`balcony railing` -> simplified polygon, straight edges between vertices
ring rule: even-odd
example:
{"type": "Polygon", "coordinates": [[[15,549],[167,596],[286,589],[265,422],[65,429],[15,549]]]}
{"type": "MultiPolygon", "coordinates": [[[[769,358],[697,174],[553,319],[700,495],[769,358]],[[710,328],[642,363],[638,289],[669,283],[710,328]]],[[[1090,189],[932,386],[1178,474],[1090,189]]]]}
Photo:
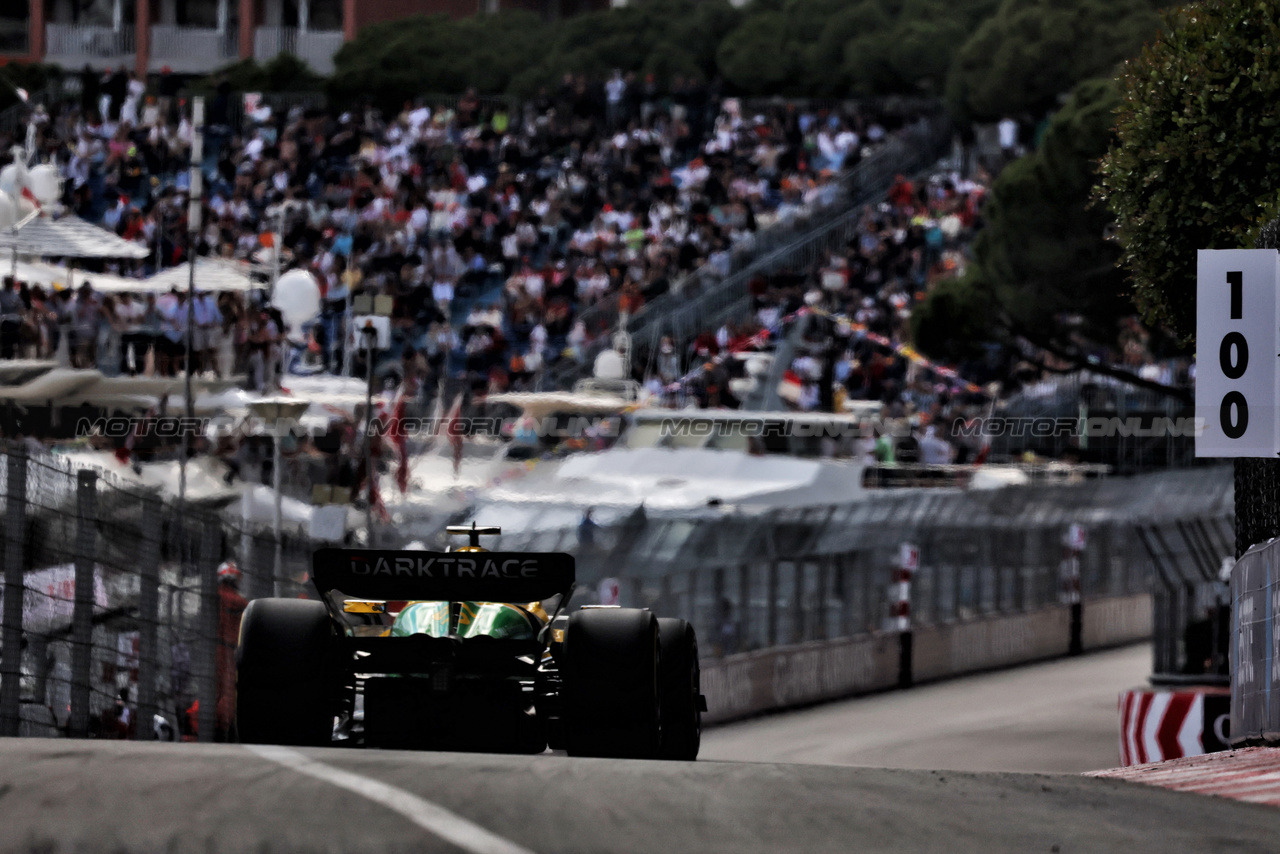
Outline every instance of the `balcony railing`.
{"type": "Polygon", "coordinates": [[[94,65],[110,63],[131,57],[135,52],[135,34],[132,28],[115,29],[105,26],[59,23],[47,23],[46,28],[47,47],[45,52],[49,59],[73,68],[88,63],[94,65]]]}
{"type": "Polygon", "coordinates": [[[168,66],[174,71],[180,73],[202,73],[238,59],[238,34],[232,30],[221,34],[217,29],[162,25],[151,25],[151,38],[150,64],[153,69],[168,66]]]}
{"type": "Polygon", "coordinates": [[[290,53],[302,59],[317,73],[327,75],[333,72],[333,57],[343,44],[343,33],[339,31],[304,31],[291,27],[262,27],[255,29],[254,58],[260,63],[267,62],[282,53],[290,53]]]}

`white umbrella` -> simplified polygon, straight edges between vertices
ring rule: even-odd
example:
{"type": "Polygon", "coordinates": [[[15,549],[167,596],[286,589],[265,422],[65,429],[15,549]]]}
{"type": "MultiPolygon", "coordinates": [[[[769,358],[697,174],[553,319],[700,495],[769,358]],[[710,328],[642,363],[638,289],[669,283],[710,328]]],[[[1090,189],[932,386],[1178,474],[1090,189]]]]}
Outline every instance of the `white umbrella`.
{"type": "MultiPolygon", "coordinates": [[[[195,286],[198,291],[247,291],[257,288],[265,288],[264,284],[250,278],[250,265],[209,258],[197,258],[195,272],[195,286]]],[[[189,262],[174,267],[165,269],[146,280],[150,290],[165,291],[175,288],[184,292],[189,288],[191,272],[189,262]]]]}
{"type": "Polygon", "coordinates": [[[124,239],[112,232],[72,215],[66,215],[56,219],[43,215],[34,217],[15,229],[0,232],[0,249],[15,250],[20,254],[50,257],[85,258],[122,258],[141,259],[149,257],[150,251],[147,247],[124,239]]]}
{"type": "Polygon", "coordinates": [[[88,281],[95,291],[109,293],[152,290],[144,280],[133,279],[110,274],[81,271],[38,261],[19,261],[14,268],[14,274],[17,279],[30,285],[52,289],[55,285],[69,288],[73,288],[88,281]]]}

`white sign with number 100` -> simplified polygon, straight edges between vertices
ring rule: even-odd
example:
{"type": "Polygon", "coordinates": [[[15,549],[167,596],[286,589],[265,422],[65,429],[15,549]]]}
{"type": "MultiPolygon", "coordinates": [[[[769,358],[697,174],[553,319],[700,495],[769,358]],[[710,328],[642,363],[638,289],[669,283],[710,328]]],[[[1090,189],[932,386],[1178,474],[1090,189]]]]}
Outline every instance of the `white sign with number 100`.
{"type": "Polygon", "coordinates": [[[1197,301],[1195,410],[1197,422],[1196,457],[1276,457],[1280,450],[1280,421],[1277,410],[1280,375],[1280,320],[1277,297],[1280,286],[1280,254],[1275,250],[1199,250],[1197,268],[1197,301]]]}

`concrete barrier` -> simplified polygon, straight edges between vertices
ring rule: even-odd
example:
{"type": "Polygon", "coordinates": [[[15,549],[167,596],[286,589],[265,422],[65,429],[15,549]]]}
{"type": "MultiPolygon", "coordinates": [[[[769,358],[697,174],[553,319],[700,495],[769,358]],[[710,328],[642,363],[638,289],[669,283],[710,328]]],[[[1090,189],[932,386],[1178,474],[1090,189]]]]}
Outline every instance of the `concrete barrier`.
{"type": "MultiPolygon", "coordinates": [[[[702,689],[708,701],[705,723],[725,722],[769,711],[891,688],[898,684],[899,636],[894,633],[876,633],[849,638],[787,646],[702,661],[702,689]]],[[[943,678],[1066,655],[1070,640],[1070,608],[1064,605],[1013,615],[1003,615],[921,628],[914,631],[913,668],[916,682],[943,678]]],[[[1087,600],[1083,610],[1084,649],[1089,650],[1149,638],[1152,624],[1150,595],[1143,595],[1087,600]]]]}
{"type": "Polygon", "coordinates": [[[1065,607],[1051,607],[1021,614],[994,616],[961,622],[922,627],[914,632],[914,673],[916,681],[925,681],[1066,654],[1069,640],[1069,609],[1065,607]]]}
{"type": "Polygon", "coordinates": [[[878,634],[825,642],[816,642],[735,655],[702,663],[702,690],[708,701],[708,711],[704,718],[708,723],[733,719],[776,709],[891,687],[897,682],[898,648],[896,635],[878,634]]]}
{"type": "Polygon", "coordinates": [[[1082,636],[1084,649],[1097,649],[1151,636],[1153,629],[1153,606],[1150,594],[1136,595],[1093,600],[1088,601],[1083,611],[1083,623],[1082,636]]]}

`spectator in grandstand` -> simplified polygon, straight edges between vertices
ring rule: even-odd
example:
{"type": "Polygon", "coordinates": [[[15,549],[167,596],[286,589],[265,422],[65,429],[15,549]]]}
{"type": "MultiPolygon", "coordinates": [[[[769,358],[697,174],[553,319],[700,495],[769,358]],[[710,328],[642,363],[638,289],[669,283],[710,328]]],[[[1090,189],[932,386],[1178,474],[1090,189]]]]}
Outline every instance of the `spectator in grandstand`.
{"type": "Polygon", "coordinates": [[[23,303],[16,280],[10,276],[4,278],[3,290],[0,290],[0,358],[9,359],[14,358],[18,350],[20,332],[23,324],[26,307],[23,303]]]}
{"type": "Polygon", "coordinates": [[[925,435],[920,441],[920,450],[921,462],[927,465],[943,465],[952,463],[955,454],[955,450],[950,443],[938,434],[939,427],[930,424],[925,430],[925,435]]]}

